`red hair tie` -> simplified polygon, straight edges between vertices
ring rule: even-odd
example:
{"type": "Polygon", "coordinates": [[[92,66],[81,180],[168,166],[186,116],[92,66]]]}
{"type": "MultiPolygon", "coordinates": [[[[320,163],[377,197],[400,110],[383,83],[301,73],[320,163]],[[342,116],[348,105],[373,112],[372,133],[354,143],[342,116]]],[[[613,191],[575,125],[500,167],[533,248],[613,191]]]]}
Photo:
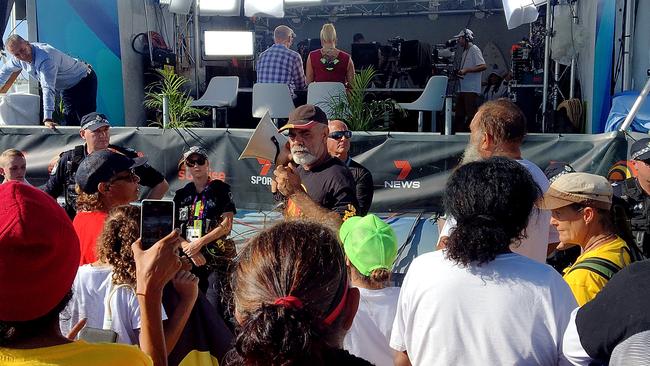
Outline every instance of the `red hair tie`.
{"type": "Polygon", "coordinates": [[[278,298],[274,301],[274,305],[279,305],[285,308],[291,308],[300,309],[304,306],[303,305],[302,301],[298,298],[290,295],[288,296],[278,298]]]}

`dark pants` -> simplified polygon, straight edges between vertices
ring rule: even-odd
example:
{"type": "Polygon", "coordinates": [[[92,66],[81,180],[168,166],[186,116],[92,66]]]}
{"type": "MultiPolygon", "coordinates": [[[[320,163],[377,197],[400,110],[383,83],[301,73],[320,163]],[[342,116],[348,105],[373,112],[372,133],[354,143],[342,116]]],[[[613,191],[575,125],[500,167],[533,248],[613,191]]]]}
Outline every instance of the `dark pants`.
{"type": "Polygon", "coordinates": [[[65,125],[70,126],[79,126],[81,118],[87,114],[96,111],[97,79],[95,72],[91,70],[89,74],[83,78],[74,86],[61,92],[62,101],[64,110],[65,125]]]}
{"type": "Polygon", "coordinates": [[[462,92],[458,94],[456,101],[456,105],[454,119],[453,132],[469,132],[469,125],[475,114],[479,106],[479,94],[468,92],[462,92]]]}

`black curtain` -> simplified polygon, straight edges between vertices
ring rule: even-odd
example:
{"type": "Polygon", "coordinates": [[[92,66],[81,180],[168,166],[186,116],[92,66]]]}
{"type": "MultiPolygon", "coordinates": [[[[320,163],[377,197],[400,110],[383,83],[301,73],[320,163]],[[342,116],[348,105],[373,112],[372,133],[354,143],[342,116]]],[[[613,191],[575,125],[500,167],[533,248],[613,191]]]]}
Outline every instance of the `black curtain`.
{"type": "MultiPolygon", "coordinates": [[[[14,0],[0,0],[0,35],[3,35],[14,3],[14,0]]],[[[4,49],[4,40],[0,37],[0,49],[4,49]]]]}

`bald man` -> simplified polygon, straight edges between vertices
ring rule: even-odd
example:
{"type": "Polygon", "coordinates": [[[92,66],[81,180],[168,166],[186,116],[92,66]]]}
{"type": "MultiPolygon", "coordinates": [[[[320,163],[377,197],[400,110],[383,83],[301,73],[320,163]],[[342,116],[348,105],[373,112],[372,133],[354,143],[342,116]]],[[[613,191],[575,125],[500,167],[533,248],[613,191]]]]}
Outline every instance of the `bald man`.
{"type": "Polygon", "coordinates": [[[301,90],[306,88],[306,84],[302,59],[299,53],[290,49],[296,34],[290,28],[284,25],[280,25],[274,29],[274,44],[266,50],[260,54],[257,64],[257,83],[280,83],[288,85],[292,98],[296,98],[295,90],[301,90]]]}
{"type": "Polygon", "coordinates": [[[364,217],[369,211],[372,201],[374,193],[373,179],[370,171],[357,162],[351,159],[349,155],[350,145],[350,140],[352,136],[352,132],[344,122],[339,120],[332,120],[328,122],[329,132],[327,144],[328,150],[331,156],[336,157],[343,161],[352,174],[355,184],[355,190],[359,206],[357,214],[364,217]]]}

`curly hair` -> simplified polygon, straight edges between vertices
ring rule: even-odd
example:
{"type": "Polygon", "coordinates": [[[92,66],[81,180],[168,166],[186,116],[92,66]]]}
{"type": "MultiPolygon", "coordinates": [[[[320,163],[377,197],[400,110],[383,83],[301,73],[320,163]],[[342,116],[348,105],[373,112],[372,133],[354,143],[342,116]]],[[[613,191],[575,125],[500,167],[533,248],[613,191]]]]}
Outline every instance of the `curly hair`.
{"type": "Polygon", "coordinates": [[[93,194],[89,194],[82,191],[78,184],[75,187],[75,191],[77,194],[76,206],[77,212],[86,211],[86,212],[99,211],[106,211],[106,207],[103,202],[101,198],[101,193],[98,192],[93,194]]]}
{"type": "Polygon", "coordinates": [[[458,168],[449,179],[443,199],[445,210],[458,221],[456,228],[451,232],[446,245],[446,257],[461,265],[468,265],[472,262],[476,262],[480,265],[494,260],[498,254],[507,252],[510,245],[519,243],[526,235],[525,230],[535,203],[542,195],[542,191],[533,179],[532,175],[520,164],[513,160],[501,157],[493,157],[486,160],[469,163],[458,168]]]}
{"type": "Polygon", "coordinates": [[[111,209],[106,219],[102,232],[97,242],[97,254],[100,261],[110,264],[113,268],[112,280],[115,285],[122,284],[136,285],[136,272],[134,259],[131,244],[139,238],[140,232],[140,211],[138,207],[130,205],[124,205],[111,209]]]}
{"type": "Polygon", "coordinates": [[[323,319],[342,301],[344,285],[348,282],[347,272],[343,251],[335,233],[321,224],[299,220],[292,220],[280,223],[264,231],[250,241],[236,259],[232,281],[236,311],[243,318],[233,352],[229,356],[228,364],[247,365],[322,365],[330,350],[339,348],[345,333],[340,316],[331,326],[323,326],[323,319]],[[276,299],[287,296],[297,297],[303,303],[299,307],[276,305],[276,299]]]}

